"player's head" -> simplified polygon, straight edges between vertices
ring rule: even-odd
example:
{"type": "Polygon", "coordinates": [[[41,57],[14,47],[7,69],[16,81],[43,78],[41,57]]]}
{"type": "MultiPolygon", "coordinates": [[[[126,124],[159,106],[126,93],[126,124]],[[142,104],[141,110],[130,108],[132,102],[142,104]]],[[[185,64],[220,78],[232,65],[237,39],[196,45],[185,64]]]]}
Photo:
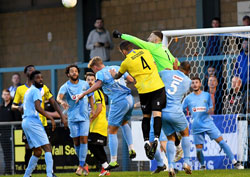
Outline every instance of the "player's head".
{"type": "Polygon", "coordinates": [[[74,64],[70,64],[72,65],[67,66],[65,70],[65,73],[69,79],[73,81],[77,81],[79,78],[79,76],[80,70],[78,66],[74,64]]]}
{"type": "Polygon", "coordinates": [[[215,67],[210,65],[207,69],[208,76],[215,76],[216,71],[215,67]]]}
{"type": "Polygon", "coordinates": [[[152,31],[152,32],[148,38],[147,40],[150,42],[155,43],[161,43],[163,38],[163,35],[161,31],[152,31]]]}
{"type": "Polygon", "coordinates": [[[4,102],[7,102],[11,100],[11,98],[10,91],[7,89],[3,89],[2,94],[2,100],[3,98],[4,102]]]}
{"type": "Polygon", "coordinates": [[[24,73],[29,79],[30,74],[34,71],[35,71],[35,66],[33,65],[27,65],[24,69],[24,73]]]}
{"type": "Polygon", "coordinates": [[[13,85],[17,86],[21,81],[21,78],[19,73],[14,73],[12,76],[11,82],[12,80],[13,85]]]}
{"type": "Polygon", "coordinates": [[[184,61],[180,63],[179,70],[183,72],[184,74],[188,76],[191,70],[191,67],[188,61],[184,61]]]}
{"type": "Polygon", "coordinates": [[[133,44],[128,41],[122,41],[119,46],[119,49],[121,53],[125,56],[130,53],[131,50],[133,50],[133,44]]]}
{"type": "Polygon", "coordinates": [[[244,38],[246,39],[243,39],[242,46],[242,48],[246,54],[247,53],[249,52],[249,48],[248,43],[249,43],[248,39],[244,38]]]}
{"type": "Polygon", "coordinates": [[[98,29],[103,29],[104,25],[104,22],[102,18],[96,18],[96,20],[94,24],[94,26],[98,29]]]}
{"type": "Polygon", "coordinates": [[[38,88],[42,88],[43,86],[43,77],[40,71],[36,70],[34,71],[30,74],[30,75],[29,79],[33,82],[34,86],[38,88]]]}
{"type": "Polygon", "coordinates": [[[216,17],[215,16],[212,20],[211,26],[214,28],[220,27],[220,18],[216,17]]]}
{"type": "Polygon", "coordinates": [[[190,80],[192,80],[191,87],[193,90],[194,91],[199,91],[201,86],[201,81],[199,77],[197,76],[194,77],[190,80]]]}
{"type": "Polygon", "coordinates": [[[90,86],[90,88],[93,84],[94,85],[96,78],[95,79],[95,74],[92,72],[87,72],[85,75],[85,79],[88,83],[90,86]]]}
{"type": "Polygon", "coordinates": [[[90,60],[88,64],[88,68],[91,68],[93,71],[95,73],[102,69],[104,66],[103,62],[101,58],[102,57],[97,56],[95,57],[94,57],[90,60]]]}
{"type": "Polygon", "coordinates": [[[235,76],[232,78],[232,89],[236,90],[234,91],[239,91],[242,85],[242,82],[240,78],[235,76]]]}
{"type": "Polygon", "coordinates": [[[249,26],[250,24],[250,17],[247,15],[245,15],[242,19],[243,25],[245,26],[249,26]]]}
{"type": "Polygon", "coordinates": [[[210,77],[209,75],[208,82],[208,87],[211,88],[216,88],[218,84],[218,80],[217,80],[216,76],[212,75],[210,77]]]}

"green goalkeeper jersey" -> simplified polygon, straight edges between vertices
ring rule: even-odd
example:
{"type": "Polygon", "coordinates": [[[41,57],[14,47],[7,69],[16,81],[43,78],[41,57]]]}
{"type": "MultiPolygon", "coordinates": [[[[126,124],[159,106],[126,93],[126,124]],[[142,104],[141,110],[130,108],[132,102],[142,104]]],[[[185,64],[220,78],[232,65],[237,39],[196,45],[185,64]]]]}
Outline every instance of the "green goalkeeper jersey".
{"type": "Polygon", "coordinates": [[[130,35],[124,34],[123,35],[122,33],[121,38],[130,42],[134,44],[143,49],[150,51],[155,61],[157,68],[159,72],[167,68],[173,70],[173,65],[175,61],[175,58],[168,49],[168,48],[162,45],[162,43],[154,44],[156,43],[148,42],[144,41],[136,37],[130,35]]]}

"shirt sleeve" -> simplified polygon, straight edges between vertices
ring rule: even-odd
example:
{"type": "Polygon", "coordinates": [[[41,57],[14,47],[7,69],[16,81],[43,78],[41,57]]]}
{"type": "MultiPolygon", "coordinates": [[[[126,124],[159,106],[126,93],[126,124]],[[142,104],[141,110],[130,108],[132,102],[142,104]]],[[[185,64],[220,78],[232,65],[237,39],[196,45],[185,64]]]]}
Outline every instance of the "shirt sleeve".
{"type": "Polygon", "coordinates": [[[96,80],[99,80],[103,82],[104,81],[104,77],[102,72],[98,71],[96,74],[96,80]]]}
{"type": "Polygon", "coordinates": [[[96,90],[94,93],[95,104],[101,104],[103,100],[102,99],[101,95],[100,90],[96,90]]]}
{"type": "Polygon", "coordinates": [[[126,58],[121,64],[119,71],[122,75],[123,74],[127,71],[126,62],[126,58]]]}
{"type": "Polygon", "coordinates": [[[33,94],[33,98],[32,96],[33,102],[34,102],[38,100],[40,100],[42,103],[42,98],[40,90],[36,89],[34,89],[33,94]]]}
{"type": "Polygon", "coordinates": [[[93,34],[93,31],[91,31],[88,37],[86,45],[86,49],[89,50],[93,50],[94,48],[93,34]]]}
{"type": "Polygon", "coordinates": [[[182,104],[183,112],[186,113],[186,109],[188,106],[188,97],[186,97],[183,102],[182,104]]]}
{"type": "Polygon", "coordinates": [[[150,42],[147,42],[136,37],[126,34],[122,34],[121,37],[121,38],[130,42],[134,44],[143,49],[146,49],[150,51],[154,49],[155,48],[155,44],[150,42]]]}
{"type": "Polygon", "coordinates": [[[213,108],[213,104],[212,99],[209,93],[208,94],[208,98],[209,96],[208,101],[208,107],[209,109],[213,108]]]}
{"type": "Polygon", "coordinates": [[[20,88],[18,87],[15,94],[14,98],[13,103],[18,105],[21,101],[20,88]]]}
{"type": "Polygon", "coordinates": [[[53,97],[53,96],[49,89],[45,84],[44,86],[44,93],[45,91],[44,96],[46,100],[48,100],[53,97]]]}
{"type": "Polygon", "coordinates": [[[58,94],[62,94],[65,95],[67,91],[66,86],[64,85],[60,87],[58,94]]]}

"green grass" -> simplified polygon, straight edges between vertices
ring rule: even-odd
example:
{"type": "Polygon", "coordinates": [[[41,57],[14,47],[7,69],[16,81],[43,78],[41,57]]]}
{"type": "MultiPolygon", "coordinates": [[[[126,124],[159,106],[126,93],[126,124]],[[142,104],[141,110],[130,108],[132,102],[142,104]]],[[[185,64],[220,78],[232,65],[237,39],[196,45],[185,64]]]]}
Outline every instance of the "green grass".
{"type": "MultiPolygon", "coordinates": [[[[183,176],[190,177],[250,177],[250,169],[246,169],[248,170],[215,170],[197,171],[193,171],[193,173],[192,175],[188,175],[183,172],[179,172],[177,175],[177,177],[185,177],[183,176]]],[[[156,175],[151,175],[151,172],[147,172],[143,171],[145,172],[112,172],[110,176],[111,177],[157,177],[168,176],[168,173],[166,172],[162,172],[156,175]]],[[[73,173],[60,173],[62,174],[57,173],[55,174],[59,177],[78,177],[73,173]]],[[[100,174],[96,172],[95,172],[88,174],[88,177],[96,177],[100,174]]],[[[34,177],[43,177],[46,175],[44,174],[35,174],[31,176],[34,177]]],[[[9,177],[21,177],[24,175],[9,175],[9,177]]],[[[1,177],[8,177],[6,176],[0,176],[1,177]]]]}

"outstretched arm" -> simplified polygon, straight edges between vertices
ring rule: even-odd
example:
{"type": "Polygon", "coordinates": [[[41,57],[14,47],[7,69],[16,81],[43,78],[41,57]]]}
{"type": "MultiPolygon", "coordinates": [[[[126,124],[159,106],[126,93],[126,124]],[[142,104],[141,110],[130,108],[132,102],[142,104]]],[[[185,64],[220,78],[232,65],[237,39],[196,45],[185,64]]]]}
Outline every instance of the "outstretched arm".
{"type": "Polygon", "coordinates": [[[78,96],[75,103],[76,103],[86,95],[95,91],[102,87],[102,81],[101,80],[97,80],[95,84],[90,88],[89,89],[78,96]]]}
{"type": "Polygon", "coordinates": [[[111,75],[114,79],[119,79],[123,74],[119,72],[118,73],[114,70],[116,69],[113,69],[109,71],[111,75]]]}

